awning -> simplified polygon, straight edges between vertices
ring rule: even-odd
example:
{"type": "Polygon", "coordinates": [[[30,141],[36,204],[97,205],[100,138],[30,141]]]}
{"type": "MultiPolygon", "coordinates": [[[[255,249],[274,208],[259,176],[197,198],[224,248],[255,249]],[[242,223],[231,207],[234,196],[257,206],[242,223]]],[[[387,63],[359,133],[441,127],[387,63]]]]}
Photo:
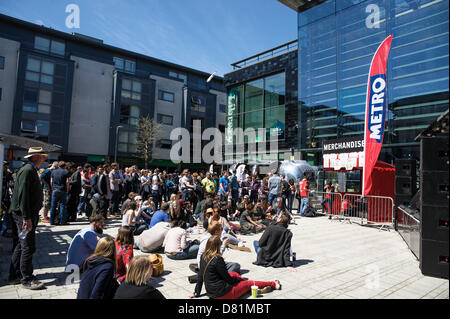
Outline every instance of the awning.
{"type": "Polygon", "coordinates": [[[0,142],[4,144],[11,145],[27,150],[31,147],[42,147],[45,152],[62,152],[62,147],[58,145],[54,144],[50,144],[45,142],[30,138],[2,133],[0,133],[0,142]]]}

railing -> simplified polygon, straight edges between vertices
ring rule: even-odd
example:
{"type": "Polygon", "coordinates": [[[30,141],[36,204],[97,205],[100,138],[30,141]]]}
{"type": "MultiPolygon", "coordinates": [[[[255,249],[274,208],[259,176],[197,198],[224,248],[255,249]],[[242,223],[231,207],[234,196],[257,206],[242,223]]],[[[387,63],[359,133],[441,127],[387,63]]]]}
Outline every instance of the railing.
{"type": "Polygon", "coordinates": [[[342,195],[339,193],[332,193],[334,192],[329,193],[325,192],[311,191],[309,197],[309,205],[315,209],[317,213],[328,216],[328,217],[332,218],[334,217],[339,218],[340,214],[342,199],[342,195]]]}
{"type": "Polygon", "coordinates": [[[397,225],[396,227],[398,232],[415,256],[419,259],[420,243],[420,221],[409,213],[401,207],[397,207],[397,225]]]}
{"type": "Polygon", "coordinates": [[[363,225],[381,225],[380,230],[386,226],[394,227],[394,221],[395,223],[394,200],[390,197],[370,195],[363,197],[359,194],[344,194],[341,210],[341,217],[350,219],[357,219],[363,225]]]}
{"type": "Polygon", "coordinates": [[[263,52],[237,62],[231,64],[232,67],[233,65],[233,70],[239,69],[243,67],[247,66],[272,57],[278,54],[291,51],[297,49],[298,45],[297,40],[292,41],[284,44],[263,52]]]}

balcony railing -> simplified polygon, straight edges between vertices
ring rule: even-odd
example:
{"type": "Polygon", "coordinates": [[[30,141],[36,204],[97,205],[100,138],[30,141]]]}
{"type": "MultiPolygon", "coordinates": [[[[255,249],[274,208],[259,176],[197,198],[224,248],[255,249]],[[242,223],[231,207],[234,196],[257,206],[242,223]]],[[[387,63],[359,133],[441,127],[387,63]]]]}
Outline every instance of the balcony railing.
{"type": "Polygon", "coordinates": [[[298,40],[294,40],[289,42],[271,49],[257,54],[240,61],[230,64],[233,66],[233,70],[239,69],[247,66],[270,58],[274,56],[279,54],[284,53],[298,49],[298,40]]]}

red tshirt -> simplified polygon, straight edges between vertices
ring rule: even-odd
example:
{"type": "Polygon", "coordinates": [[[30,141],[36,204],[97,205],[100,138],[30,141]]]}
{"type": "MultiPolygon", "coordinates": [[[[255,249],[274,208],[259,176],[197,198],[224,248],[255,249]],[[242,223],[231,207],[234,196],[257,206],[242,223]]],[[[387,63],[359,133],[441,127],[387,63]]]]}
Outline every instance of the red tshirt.
{"type": "Polygon", "coordinates": [[[300,196],[303,197],[307,197],[308,195],[307,187],[308,183],[307,181],[303,180],[301,180],[299,185],[300,191],[300,196]]]}

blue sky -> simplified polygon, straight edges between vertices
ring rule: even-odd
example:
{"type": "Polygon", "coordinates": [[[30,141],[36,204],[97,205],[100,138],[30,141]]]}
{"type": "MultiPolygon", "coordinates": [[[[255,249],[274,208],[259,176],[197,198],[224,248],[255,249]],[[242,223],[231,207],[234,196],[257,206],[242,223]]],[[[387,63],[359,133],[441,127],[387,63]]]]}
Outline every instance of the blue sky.
{"type": "Polygon", "coordinates": [[[102,39],[104,43],[207,72],[217,71],[220,76],[232,70],[230,64],[297,38],[297,13],[275,0],[121,0],[89,0],[72,0],[68,1],[58,0],[0,0],[0,13],[65,32],[69,33],[76,32],[102,39]],[[80,29],[70,29],[65,26],[66,17],[70,14],[65,12],[66,6],[73,3],[80,7],[80,29]]]}

